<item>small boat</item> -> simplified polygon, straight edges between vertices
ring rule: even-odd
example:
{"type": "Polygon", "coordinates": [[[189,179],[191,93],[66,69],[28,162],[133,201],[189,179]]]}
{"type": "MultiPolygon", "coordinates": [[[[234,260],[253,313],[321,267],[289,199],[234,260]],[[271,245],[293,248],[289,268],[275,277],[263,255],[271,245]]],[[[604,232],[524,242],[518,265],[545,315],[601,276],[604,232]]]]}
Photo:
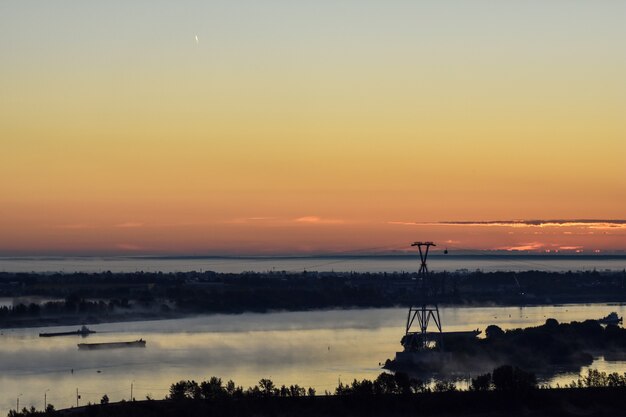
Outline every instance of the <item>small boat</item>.
{"type": "Polygon", "coordinates": [[[79,330],[67,332],[45,333],[39,333],[39,337],[47,337],[64,336],[77,335],[85,337],[86,336],[93,333],[97,332],[92,330],[83,325],[79,330]]]}
{"type": "Polygon", "coordinates": [[[126,348],[145,347],[147,342],[142,339],[137,340],[125,342],[116,342],[94,343],[81,343],[77,345],[80,350],[92,350],[105,349],[126,348]]]}
{"type": "Polygon", "coordinates": [[[619,315],[615,312],[611,312],[611,313],[604,317],[598,320],[598,323],[607,325],[611,324],[616,325],[622,322],[623,318],[618,316],[619,315]]]}

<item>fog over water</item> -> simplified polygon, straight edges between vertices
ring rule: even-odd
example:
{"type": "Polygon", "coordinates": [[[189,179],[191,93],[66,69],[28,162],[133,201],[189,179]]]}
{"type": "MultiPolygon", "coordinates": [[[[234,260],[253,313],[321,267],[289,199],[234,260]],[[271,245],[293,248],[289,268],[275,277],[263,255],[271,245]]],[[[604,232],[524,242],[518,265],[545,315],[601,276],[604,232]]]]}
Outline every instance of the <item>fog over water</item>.
{"type": "MultiPolygon", "coordinates": [[[[244,257],[230,258],[208,257],[189,257],[183,258],[167,257],[0,257],[0,271],[13,272],[100,272],[104,271],[119,272],[131,272],[142,271],[151,272],[210,271],[230,273],[238,273],[246,271],[264,272],[273,270],[299,272],[303,271],[372,272],[391,272],[414,271],[419,268],[417,255],[409,256],[339,257],[244,257]]],[[[430,255],[430,267],[439,271],[475,270],[479,269],[486,272],[495,271],[518,271],[535,270],[546,271],[613,270],[623,270],[626,266],[626,256],[520,256],[488,256],[430,255]]]]}
{"type": "MultiPolygon", "coordinates": [[[[130,398],[130,387],[132,382],[135,399],[143,399],[149,394],[155,398],[162,398],[171,383],[183,379],[203,380],[215,376],[233,380],[244,387],[256,384],[260,378],[269,377],[277,384],[297,384],[314,387],[320,393],[333,390],[339,379],[347,383],[356,378],[375,378],[381,371],[379,364],[394,355],[404,330],[406,308],[386,308],[300,312],[250,313],[235,315],[212,315],[172,320],[101,324],[90,327],[98,332],[85,338],[74,336],[47,338],[38,337],[39,332],[74,330],[79,326],[2,330],[0,338],[0,415],[15,407],[17,397],[21,392],[20,405],[42,407],[46,389],[49,401],[58,408],[76,405],[76,387],[81,395],[80,404],[98,402],[105,393],[114,401],[130,398]],[[76,344],[82,342],[130,341],[140,338],[147,341],[146,348],[91,351],[78,351],[76,344]]],[[[444,330],[484,329],[488,324],[496,324],[505,329],[541,324],[551,317],[563,321],[582,320],[601,317],[612,311],[626,314],[625,305],[579,305],[516,307],[441,307],[444,330]]],[[[605,362],[599,357],[592,366],[600,369],[626,371],[626,362],[605,362]]],[[[552,383],[570,381],[576,375],[570,374],[551,379],[552,383]]]]}

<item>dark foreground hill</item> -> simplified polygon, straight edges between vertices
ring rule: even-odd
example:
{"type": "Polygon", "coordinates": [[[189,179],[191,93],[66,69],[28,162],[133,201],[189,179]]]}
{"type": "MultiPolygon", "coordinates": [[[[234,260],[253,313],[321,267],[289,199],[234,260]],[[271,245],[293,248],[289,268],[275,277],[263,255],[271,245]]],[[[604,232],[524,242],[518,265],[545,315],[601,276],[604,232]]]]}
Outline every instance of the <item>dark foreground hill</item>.
{"type": "Polygon", "coordinates": [[[215,416],[226,417],[268,417],[299,416],[303,417],[390,416],[396,417],[411,416],[502,416],[521,415],[533,417],[546,416],[626,416],[626,387],[613,388],[547,389],[534,390],[524,394],[493,391],[463,391],[432,393],[417,395],[326,396],[285,398],[276,397],[210,400],[183,400],[141,401],[89,406],[55,412],[52,415],[79,417],[176,417],[182,416],[195,417],[215,416]]]}

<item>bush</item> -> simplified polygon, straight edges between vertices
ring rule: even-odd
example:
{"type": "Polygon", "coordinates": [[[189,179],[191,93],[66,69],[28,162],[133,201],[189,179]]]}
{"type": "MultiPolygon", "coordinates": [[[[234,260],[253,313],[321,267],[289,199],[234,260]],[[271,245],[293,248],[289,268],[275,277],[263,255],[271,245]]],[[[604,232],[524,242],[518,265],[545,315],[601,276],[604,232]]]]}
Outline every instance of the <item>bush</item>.
{"type": "Polygon", "coordinates": [[[470,388],[471,391],[486,391],[490,389],[492,385],[492,377],[490,373],[480,375],[475,378],[472,378],[470,388]]]}
{"type": "Polygon", "coordinates": [[[193,399],[197,399],[201,398],[201,391],[199,386],[197,382],[192,380],[192,381],[186,380],[188,381],[183,380],[171,385],[170,390],[169,398],[173,400],[193,399]]]}
{"type": "Polygon", "coordinates": [[[496,339],[504,335],[505,333],[499,326],[495,325],[489,325],[485,330],[485,334],[488,339],[496,339]]]}
{"type": "Polygon", "coordinates": [[[536,388],[537,384],[536,378],[534,374],[522,370],[516,367],[515,368],[509,365],[505,365],[494,369],[492,376],[492,381],[496,390],[503,391],[513,391],[517,392],[530,390],[536,388]]]}

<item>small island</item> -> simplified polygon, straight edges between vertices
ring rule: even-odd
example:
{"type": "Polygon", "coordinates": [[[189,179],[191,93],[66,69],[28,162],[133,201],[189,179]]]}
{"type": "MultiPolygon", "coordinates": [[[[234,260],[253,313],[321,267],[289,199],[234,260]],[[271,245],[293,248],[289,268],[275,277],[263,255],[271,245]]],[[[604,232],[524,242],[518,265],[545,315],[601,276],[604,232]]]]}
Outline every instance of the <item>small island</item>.
{"type": "Polygon", "coordinates": [[[525,369],[550,374],[550,370],[555,367],[576,369],[591,364],[594,356],[617,357],[626,350],[626,330],[613,324],[603,325],[597,320],[588,320],[581,322],[561,323],[551,318],[540,326],[521,329],[503,330],[495,325],[488,326],[485,331],[485,338],[459,336],[443,334],[443,339],[439,345],[429,350],[397,353],[396,358],[385,362],[385,369],[418,373],[431,372],[439,374],[482,372],[504,364],[510,364],[525,369]]]}

